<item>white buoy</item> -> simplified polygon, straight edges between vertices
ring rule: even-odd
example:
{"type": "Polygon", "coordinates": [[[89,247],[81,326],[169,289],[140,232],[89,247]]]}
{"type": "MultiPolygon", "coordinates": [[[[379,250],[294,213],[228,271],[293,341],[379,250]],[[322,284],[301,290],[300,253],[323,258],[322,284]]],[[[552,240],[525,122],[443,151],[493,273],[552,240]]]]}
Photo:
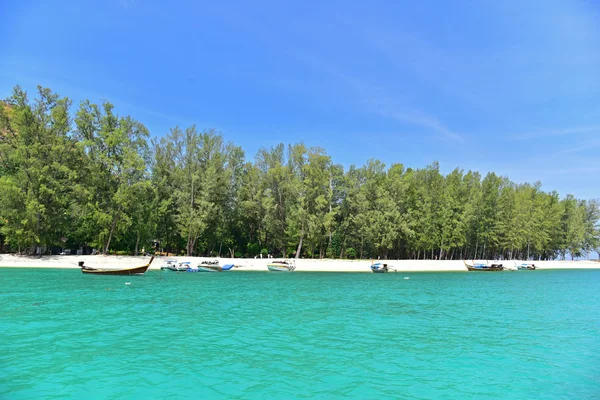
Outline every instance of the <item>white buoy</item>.
{"type": "Polygon", "coordinates": [[[130,282],[126,282],[125,285],[130,285],[130,282]]]}

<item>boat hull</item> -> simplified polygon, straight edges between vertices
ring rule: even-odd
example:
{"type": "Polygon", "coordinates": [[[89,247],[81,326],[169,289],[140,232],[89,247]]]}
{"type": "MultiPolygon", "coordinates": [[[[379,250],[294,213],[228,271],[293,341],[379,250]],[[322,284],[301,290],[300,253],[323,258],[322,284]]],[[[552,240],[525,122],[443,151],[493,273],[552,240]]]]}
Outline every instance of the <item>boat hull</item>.
{"type": "Polygon", "coordinates": [[[280,272],[291,272],[295,270],[295,268],[294,266],[274,265],[269,265],[267,266],[269,271],[280,272]]]}
{"type": "Polygon", "coordinates": [[[372,272],[375,273],[387,273],[388,271],[388,269],[386,268],[377,268],[371,267],[372,272]]]}
{"type": "Polygon", "coordinates": [[[198,266],[198,272],[221,272],[221,268],[218,266],[198,266]]]}
{"type": "Polygon", "coordinates": [[[186,271],[187,269],[187,267],[178,267],[165,266],[161,267],[161,270],[166,271],[176,271],[174,272],[186,271]]]}
{"type": "Polygon", "coordinates": [[[98,269],[84,266],[83,261],[79,262],[80,267],[83,274],[97,275],[127,275],[125,276],[134,275],[142,275],[147,271],[151,264],[155,256],[152,256],[148,264],[139,267],[122,269],[98,269]]]}
{"type": "Polygon", "coordinates": [[[477,264],[471,265],[467,264],[467,262],[463,260],[463,262],[468,271],[473,271],[482,272],[486,271],[489,272],[498,271],[502,271],[506,269],[501,265],[503,264],[493,264],[489,265],[485,264],[477,264]]]}
{"type": "Polygon", "coordinates": [[[481,272],[486,271],[490,272],[495,271],[502,271],[505,269],[501,266],[497,267],[475,267],[467,266],[467,269],[470,271],[477,271],[481,272]]]}
{"type": "Polygon", "coordinates": [[[149,265],[145,266],[120,270],[110,270],[100,269],[82,268],[82,273],[86,274],[97,275],[140,275],[145,273],[149,267],[149,265]]]}

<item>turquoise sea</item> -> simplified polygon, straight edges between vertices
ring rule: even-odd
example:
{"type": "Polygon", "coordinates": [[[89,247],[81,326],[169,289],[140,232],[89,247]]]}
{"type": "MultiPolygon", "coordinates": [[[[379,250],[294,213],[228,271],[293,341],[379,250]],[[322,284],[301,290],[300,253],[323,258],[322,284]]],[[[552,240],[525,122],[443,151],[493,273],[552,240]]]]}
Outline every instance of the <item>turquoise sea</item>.
{"type": "Polygon", "coordinates": [[[600,270],[503,272],[497,273],[303,273],[233,272],[199,274],[151,271],[142,277],[85,276],[77,270],[0,268],[0,399],[313,399],[355,398],[366,399],[600,399],[600,270]]]}

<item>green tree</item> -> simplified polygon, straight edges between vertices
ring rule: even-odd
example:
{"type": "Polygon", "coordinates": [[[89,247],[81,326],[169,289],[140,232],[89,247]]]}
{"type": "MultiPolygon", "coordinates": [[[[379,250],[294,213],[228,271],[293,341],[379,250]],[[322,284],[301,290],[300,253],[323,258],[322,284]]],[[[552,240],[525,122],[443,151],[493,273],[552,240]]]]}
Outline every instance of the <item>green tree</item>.
{"type": "Polygon", "coordinates": [[[47,88],[38,87],[38,97],[31,103],[26,92],[16,85],[11,96],[4,102],[0,102],[0,131],[2,135],[0,142],[0,165],[3,172],[0,178],[0,217],[2,233],[11,245],[19,249],[28,248],[33,252],[36,246],[47,247],[61,244],[61,238],[69,236],[73,220],[70,211],[78,186],[81,155],[71,135],[71,120],[69,113],[71,102],[68,98],[62,98],[47,88]]]}
{"type": "Polygon", "coordinates": [[[85,180],[87,190],[85,194],[80,223],[84,230],[83,234],[91,244],[101,247],[104,253],[108,253],[113,237],[124,232],[132,225],[132,214],[131,205],[136,203],[134,199],[143,200],[135,189],[139,187],[140,183],[149,178],[144,154],[148,147],[146,140],[149,134],[145,126],[128,116],[120,117],[113,112],[114,106],[106,101],[101,107],[86,100],[81,105],[76,115],[77,137],[88,159],[85,180]]]}

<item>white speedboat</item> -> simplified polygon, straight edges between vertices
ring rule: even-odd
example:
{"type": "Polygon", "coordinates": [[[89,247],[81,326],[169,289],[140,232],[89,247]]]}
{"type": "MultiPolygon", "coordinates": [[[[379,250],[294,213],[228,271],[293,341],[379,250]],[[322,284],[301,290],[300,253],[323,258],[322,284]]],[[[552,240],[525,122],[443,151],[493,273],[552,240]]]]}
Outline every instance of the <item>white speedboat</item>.
{"type": "Polygon", "coordinates": [[[189,266],[190,262],[179,262],[179,263],[175,260],[166,260],[161,267],[161,270],[166,271],[170,270],[171,271],[186,271],[189,266]]]}
{"type": "Polygon", "coordinates": [[[296,269],[295,262],[294,260],[290,260],[286,259],[287,260],[276,260],[269,262],[267,266],[269,271],[290,272],[294,271],[296,269]]]}
{"type": "Polygon", "coordinates": [[[198,271],[201,272],[220,272],[221,270],[220,264],[218,260],[205,260],[198,264],[198,271]]]}
{"type": "Polygon", "coordinates": [[[515,265],[518,270],[535,270],[536,268],[535,264],[534,264],[530,262],[524,262],[520,264],[517,265],[515,261],[515,265]]]}
{"type": "Polygon", "coordinates": [[[203,261],[195,268],[191,268],[187,270],[190,272],[216,272],[229,271],[236,266],[233,264],[226,264],[221,266],[218,260],[212,261],[203,261]]]}

